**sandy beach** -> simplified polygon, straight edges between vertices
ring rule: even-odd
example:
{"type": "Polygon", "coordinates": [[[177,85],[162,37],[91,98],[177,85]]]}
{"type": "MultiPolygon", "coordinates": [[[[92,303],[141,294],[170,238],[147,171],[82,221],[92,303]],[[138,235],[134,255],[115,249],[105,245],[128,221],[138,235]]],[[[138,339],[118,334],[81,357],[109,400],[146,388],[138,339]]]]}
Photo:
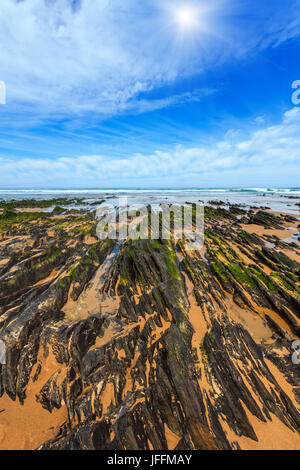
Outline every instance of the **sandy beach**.
{"type": "MultiPolygon", "coordinates": [[[[0,221],[0,338],[7,346],[7,364],[0,366],[0,449],[81,448],[84,431],[89,433],[88,448],[108,448],[113,445],[119,448],[182,449],[187,434],[194,449],[300,449],[299,368],[291,362],[292,342],[299,339],[300,275],[299,213],[249,208],[227,203],[227,207],[211,204],[205,207],[205,245],[194,251],[188,251],[183,240],[98,240],[95,233],[94,207],[76,209],[72,206],[59,210],[53,200],[53,210],[37,207],[18,207],[17,201],[8,207],[3,203],[0,221]],[[152,433],[156,413],[161,417],[161,425],[155,424],[158,434],[152,433]],[[135,426],[139,426],[143,444],[137,440],[135,426]]],[[[79,207],[89,204],[81,200],[79,207]]]]}

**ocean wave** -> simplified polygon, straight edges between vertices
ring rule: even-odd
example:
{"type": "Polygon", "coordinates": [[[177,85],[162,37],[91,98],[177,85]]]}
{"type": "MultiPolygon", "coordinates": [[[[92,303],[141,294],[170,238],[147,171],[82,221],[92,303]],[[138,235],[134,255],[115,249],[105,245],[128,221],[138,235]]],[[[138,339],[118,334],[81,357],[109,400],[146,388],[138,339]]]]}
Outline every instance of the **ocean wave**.
{"type": "Polygon", "coordinates": [[[0,195],[18,196],[23,195],[41,196],[46,195],[95,195],[99,194],[103,195],[108,194],[159,194],[163,193],[168,194],[176,194],[181,193],[185,194],[192,193],[208,194],[215,193],[238,193],[261,194],[283,194],[300,195],[300,188],[279,188],[257,187],[251,188],[199,188],[163,189],[165,188],[153,189],[0,189],[0,195]]]}

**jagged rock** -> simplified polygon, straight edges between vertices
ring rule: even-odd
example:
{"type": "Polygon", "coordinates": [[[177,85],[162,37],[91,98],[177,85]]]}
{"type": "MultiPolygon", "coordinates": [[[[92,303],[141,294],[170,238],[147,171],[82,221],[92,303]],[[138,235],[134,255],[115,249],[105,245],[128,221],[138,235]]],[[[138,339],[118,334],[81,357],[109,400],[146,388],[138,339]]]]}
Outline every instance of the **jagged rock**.
{"type": "MultiPolygon", "coordinates": [[[[218,203],[206,209],[206,246],[198,252],[188,252],[183,241],[176,244],[173,240],[99,241],[93,239],[95,230],[91,216],[83,211],[74,213],[60,211],[58,229],[53,214],[20,222],[17,217],[5,215],[5,243],[0,246],[0,256],[8,260],[0,270],[0,338],[7,344],[6,364],[0,366],[0,397],[8,399],[22,410],[28,402],[52,415],[65,410],[46,443],[37,440],[36,447],[43,449],[106,449],[110,450],[167,449],[187,450],[200,449],[240,449],[248,442],[260,443],[259,427],[263,426],[272,433],[274,418],[296,437],[300,431],[299,402],[299,371],[291,362],[291,342],[300,336],[299,317],[300,308],[299,263],[284,253],[265,247],[265,237],[242,230],[241,224],[257,224],[266,227],[282,227],[282,221],[296,223],[292,218],[278,217],[264,211],[246,211],[234,204],[227,211],[218,203]],[[259,322],[258,333],[253,326],[254,322],[259,322]],[[266,337],[261,338],[260,328],[266,337]]],[[[65,206],[62,201],[56,201],[54,206],[65,206]]]]}

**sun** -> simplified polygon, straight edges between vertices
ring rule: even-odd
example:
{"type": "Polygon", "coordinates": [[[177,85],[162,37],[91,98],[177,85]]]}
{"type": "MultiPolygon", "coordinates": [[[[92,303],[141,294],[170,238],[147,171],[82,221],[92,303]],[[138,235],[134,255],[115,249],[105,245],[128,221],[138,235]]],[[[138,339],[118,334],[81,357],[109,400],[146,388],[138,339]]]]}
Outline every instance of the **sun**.
{"type": "Polygon", "coordinates": [[[175,20],[183,29],[191,27],[196,26],[197,22],[198,13],[194,8],[190,7],[180,7],[182,8],[178,8],[175,12],[175,20]]]}

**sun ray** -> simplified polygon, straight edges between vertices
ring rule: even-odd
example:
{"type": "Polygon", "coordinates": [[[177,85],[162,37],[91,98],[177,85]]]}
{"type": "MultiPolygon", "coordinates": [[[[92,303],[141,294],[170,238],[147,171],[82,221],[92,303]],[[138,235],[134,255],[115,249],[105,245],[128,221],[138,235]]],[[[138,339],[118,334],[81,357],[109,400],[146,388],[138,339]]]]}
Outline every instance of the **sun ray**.
{"type": "Polygon", "coordinates": [[[195,8],[187,6],[183,7],[179,7],[179,8],[175,10],[175,19],[176,23],[180,25],[183,29],[185,29],[196,26],[198,22],[199,13],[195,8]]]}

